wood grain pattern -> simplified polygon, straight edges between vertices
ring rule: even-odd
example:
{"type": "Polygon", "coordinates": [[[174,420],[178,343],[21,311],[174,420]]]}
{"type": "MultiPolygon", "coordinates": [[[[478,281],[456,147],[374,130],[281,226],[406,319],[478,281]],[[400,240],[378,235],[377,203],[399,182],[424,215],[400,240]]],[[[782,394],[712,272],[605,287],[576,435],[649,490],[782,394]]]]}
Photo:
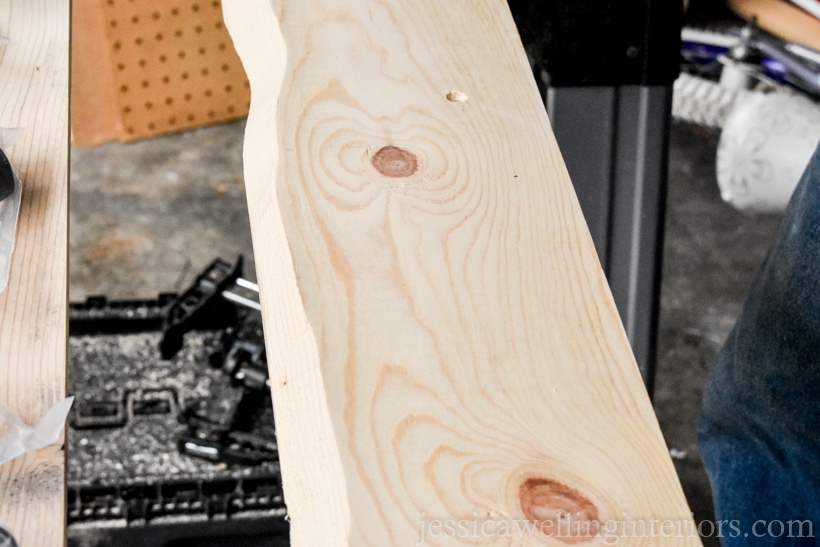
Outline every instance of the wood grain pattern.
{"type": "MultiPolygon", "coordinates": [[[[69,0],[0,0],[0,32],[12,41],[0,51],[0,126],[25,128],[23,139],[10,150],[9,157],[24,184],[16,246],[12,261],[8,287],[0,297],[0,400],[18,413],[25,422],[35,425],[47,409],[65,396],[66,328],[66,295],[68,124],[69,0]]],[[[21,546],[55,546],[63,544],[65,535],[64,490],[64,451],[59,443],[0,465],[0,525],[11,531],[21,546]]]]}
{"type": "MultiPolygon", "coordinates": [[[[252,101],[245,142],[246,183],[263,308],[279,441],[293,545],[601,545],[607,522],[691,518],[601,270],[506,3],[502,0],[450,2],[395,0],[299,1],[225,0],[225,19],[251,82],[252,101]],[[538,524],[544,532],[499,535],[504,524],[538,524]],[[458,520],[468,525],[468,537],[459,536],[458,520]],[[473,533],[471,523],[491,523],[473,533]],[[560,525],[578,526],[562,534],[560,525]]],[[[619,545],[698,545],[691,532],[665,537],[623,537],[619,545]]]]}

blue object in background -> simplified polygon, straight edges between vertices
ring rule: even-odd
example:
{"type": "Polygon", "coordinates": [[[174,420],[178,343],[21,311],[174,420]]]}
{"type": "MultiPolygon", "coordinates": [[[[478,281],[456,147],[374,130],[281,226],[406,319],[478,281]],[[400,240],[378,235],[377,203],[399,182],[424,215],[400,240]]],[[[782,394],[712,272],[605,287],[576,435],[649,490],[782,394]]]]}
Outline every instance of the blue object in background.
{"type": "Polygon", "coordinates": [[[701,453],[712,483],[718,521],[725,521],[721,541],[724,547],[747,545],[765,546],[820,545],[820,373],[820,151],[818,147],[793,196],[781,229],[753,282],[739,318],[717,359],[707,383],[698,424],[698,437],[701,453]]]}

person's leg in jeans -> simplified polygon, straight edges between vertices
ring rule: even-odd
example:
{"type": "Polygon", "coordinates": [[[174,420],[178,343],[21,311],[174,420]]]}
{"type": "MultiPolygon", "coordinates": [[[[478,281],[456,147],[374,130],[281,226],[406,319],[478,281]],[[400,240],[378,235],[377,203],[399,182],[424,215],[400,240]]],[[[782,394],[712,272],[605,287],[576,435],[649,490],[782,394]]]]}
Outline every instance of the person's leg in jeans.
{"type": "Polygon", "coordinates": [[[793,196],[780,231],[753,282],[739,318],[717,359],[707,383],[698,424],[699,445],[712,484],[718,520],[736,521],[738,531],[724,524],[722,545],[820,545],[820,151],[818,147],[793,196]]]}

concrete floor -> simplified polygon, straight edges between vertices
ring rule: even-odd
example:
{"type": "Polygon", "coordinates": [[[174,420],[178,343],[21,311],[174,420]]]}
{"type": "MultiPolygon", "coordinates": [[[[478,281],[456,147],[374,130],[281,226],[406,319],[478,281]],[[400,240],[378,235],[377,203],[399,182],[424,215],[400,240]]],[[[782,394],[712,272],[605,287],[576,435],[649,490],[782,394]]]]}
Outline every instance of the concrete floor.
{"type": "Polygon", "coordinates": [[[245,122],[235,122],[127,144],[110,143],[95,147],[71,150],[69,300],[76,301],[97,293],[113,298],[151,298],[163,291],[174,291],[186,288],[198,272],[217,256],[230,259],[240,252],[246,256],[246,277],[255,279],[249,223],[242,174],[242,144],[245,122]]]}
{"type": "MultiPolygon", "coordinates": [[[[74,302],[99,293],[112,298],[151,297],[162,291],[174,291],[187,287],[197,272],[218,255],[228,259],[241,252],[246,258],[246,277],[255,279],[241,168],[242,121],[130,144],[115,143],[72,151],[70,233],[70,299],[74,302]]],[[[739,312],[744,294],[779,225],[779,216],[750,216],[737,212],[720,200],[714,174],[716,135],[687,125],[674,125],[671,144],[670,183],[663,276],[657,384],[655,400],[657,413],[692,510],[698,519],[712,518],[711,491],[696,448],[694,426],[703,385],[710,365],[739,312]]],[[[716,539],[704,538],[705,545],[717,545],[716,539]]]]}

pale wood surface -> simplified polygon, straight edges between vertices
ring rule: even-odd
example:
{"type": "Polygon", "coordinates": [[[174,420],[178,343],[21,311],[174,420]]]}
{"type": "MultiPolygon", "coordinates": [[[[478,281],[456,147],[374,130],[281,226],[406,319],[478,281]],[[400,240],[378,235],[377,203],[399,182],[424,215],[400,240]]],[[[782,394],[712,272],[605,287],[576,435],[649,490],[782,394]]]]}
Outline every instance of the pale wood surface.
{"type": "MultiPolygon", "coordinates": [[[[502,0],[448,2],[408,0],[285,1],[226,0],[226,21],[251,82],[252,102],[245,143],[246,183],[265,323],[280,451],[293,545],[409,546],[425,538],[429,545],[526,545],[601,544],[604,538],[584,537],[422,537],[420,520],[449,519],[532,522],[555,527],[558,510],[585,523],[655,518],[683,522],[691,517],[591,242],[506,3],[502,0]]],[[[619,545],[698,545],[690,530],[681,537],[621,538],[619,545]]]]}
{"type": "MultiPolygon", "coordinates": [[[[0,51],[0,126],[25,128],[24,139],[10,150],[9,155],[23,182],[21,213],[8,287],[0,297],[0,401],[16,411],[27,424],[35,425],[47,409],[65,396],[66,333],[66,277],[67,221],[69,0],[0,0],[0,34],[9,36],[12,42],[0,51]]],[[[64,450],[59,443],[0,465],[0,524],[12,532],[21,547],[50,547],[64,544],[64,450]]]]}

